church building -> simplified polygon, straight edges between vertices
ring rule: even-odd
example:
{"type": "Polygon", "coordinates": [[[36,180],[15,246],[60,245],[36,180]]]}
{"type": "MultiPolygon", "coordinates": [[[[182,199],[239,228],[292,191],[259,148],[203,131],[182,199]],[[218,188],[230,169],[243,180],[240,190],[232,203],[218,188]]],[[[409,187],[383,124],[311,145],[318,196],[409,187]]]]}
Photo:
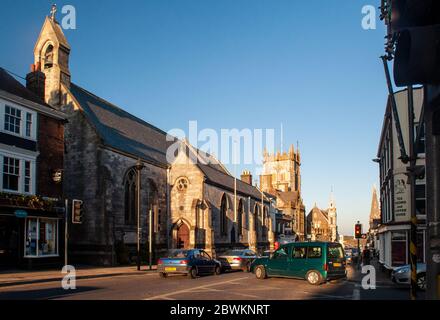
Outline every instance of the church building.
{"type": "Polygon", "coordinates": [[[133,261],[136,249],[139,218],[142,257],[146,258],[149,235],[149,221],[152,221],[152,234],[155,257],[171,248],[203,248],[214,254],[230,248],[249,246],[254,249],[268,249],[273,243],[273,220],[271,216],[271,201],[257,188],[232,176],[219,161],[209,155],[203,154],[186,142],[167,136],[166,132],[132,115],[115,105],[72,82],[69,64],[71,48],[54,14],[46,19],[35,46],[33,71],[28,79],[40,79],[33,86],[42,86],[44,100],[53,107],[67,114],[68,120],[65,126],[65,144],[64,193],[66,198],[83,200],[84,214],[83,224],[70,225],[69,252],[73,262],[111,265],[133,261]],[[175,146],[176,150],[175,158],[171,161],[167,158],[167,151],[175,146]],[[196,163],[186,161],[188,157],[199,159],[196,163]],[[140,191],[139,203],[137,195],[138,187],[140,191]],[[136,216],[139,208],[140,217],[136,216]]]}
{"type": "Polygon", "coordinates": [[[337,211],[335,202],[332,194],[329,204],[329,207],[325,210],[320,209],[315,205],[313,209],[309,213],[307,216],[307,234],[310,235],[310,241],[328,241],[335,242],[339,241],[339,238],[337,224],[337,211]]]}

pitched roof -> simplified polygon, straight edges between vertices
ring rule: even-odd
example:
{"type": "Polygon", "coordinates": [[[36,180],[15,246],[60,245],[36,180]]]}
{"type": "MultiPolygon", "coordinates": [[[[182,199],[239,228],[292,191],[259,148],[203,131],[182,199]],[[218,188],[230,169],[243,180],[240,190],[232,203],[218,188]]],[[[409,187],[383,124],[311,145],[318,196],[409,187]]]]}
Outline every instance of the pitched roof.
{"type": "MultiPolygon", "coordinates": [[[[164,165],[170,165],[167,160],[166,155],[167,150],[176,140],[170,141],[166,141],[167,133],[134,116],[105,100],[72,83],[70,87],[70,91],[73,96],[80,105],[86,117],[92,124],[105,145],[121,151],[152,162],[164,165]]],[[[234,178],[221,163],[213,156],[199,150],[190,145],[187,141],[181,141],[182,145],[186,147],[187,154],[191,153],[196,156],[197,160],[196,164],[207,178],[207,182],[221,186],[230,190],[234,190],[234,178]]],[[[257,188],[242,181],[237,178],[237,192],[250,196],[257,199],[261,198],[261,191],[257,188]]]]}
{"type": "Polygon", "coordinates": [[[66,115],[62,112],[55,109],[46,103],[38,96],[18,81],[4,69],[0,67],[0,91],[2,91],[4,97],[9,99],[17,103],[25,105],[27,107],[47,116],[60,120],[66,120],[66,115]]]}
{"type": "Polygon", "coordinates": [[[291,202],[295,202],[298,200],[299,194],[297,191],[289,191],[287,192],[277,191],[277,195],[284,203],[291,202]]]}
{"type": "Polygon", "coordinates": [[[167,148],[175,141],[166,141],[167,133],[134,116],[105,100],[72,83],[69,90],[76,100],[80,105],[85,115],[95,128],[103,143],[108,146],[151,162],[162,165],[168,165],[166,154],[167,148]]]}
{"type": "Polygon", "coordinates": [[[28,89],[7,72],[6,70],[0,67],[0,89],[14,95],[33,102],[52,108],[48,105],[39,97],[34,93],[28,89]]]}

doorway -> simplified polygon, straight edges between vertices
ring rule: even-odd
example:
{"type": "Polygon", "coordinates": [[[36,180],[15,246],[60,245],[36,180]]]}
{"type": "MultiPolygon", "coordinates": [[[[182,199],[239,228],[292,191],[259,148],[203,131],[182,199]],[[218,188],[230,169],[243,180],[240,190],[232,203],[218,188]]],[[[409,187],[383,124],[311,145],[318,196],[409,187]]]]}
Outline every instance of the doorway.
{"type": "Polygon", "coordinates": [[[20,241],[19,236],[20,232],[18,219],[12,216],[0,216],[0,268],[7,268],[15,266],[18,264],[19,256],[19,245],[20,241]]]}
{"type": "Polygon", "coordinates": [[[189,249],[189,242],[190,234],[188,226],[184,223],[183,223],[178,227],[177,232],[177,248],[180,249],[189,249]]]}

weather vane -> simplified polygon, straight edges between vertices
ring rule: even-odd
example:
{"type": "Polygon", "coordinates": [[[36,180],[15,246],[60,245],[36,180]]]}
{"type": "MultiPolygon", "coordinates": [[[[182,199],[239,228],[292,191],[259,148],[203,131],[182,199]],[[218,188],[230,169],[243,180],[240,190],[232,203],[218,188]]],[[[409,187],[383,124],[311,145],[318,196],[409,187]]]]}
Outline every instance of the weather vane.
{"type": "Polygon", "coordinates": [[[52,20],[55,20],[55,16],[57,11],[57,5],[55,4],[53,4],[51,8],[51,10],[50,15],[52,20]]]}

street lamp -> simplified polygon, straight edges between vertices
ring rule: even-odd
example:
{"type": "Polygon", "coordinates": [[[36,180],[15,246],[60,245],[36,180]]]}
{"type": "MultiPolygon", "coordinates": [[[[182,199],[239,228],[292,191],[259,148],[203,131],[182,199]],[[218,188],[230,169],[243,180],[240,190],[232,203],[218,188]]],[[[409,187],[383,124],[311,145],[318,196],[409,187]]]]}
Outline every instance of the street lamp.
{"type": "Polygon", "coordinates": [[[137,270],[140,271],[141,262],[140,257],[140,238],[141,234],[140,221],[140,200],[141,180],[141,171],[144,167],[144,166],[139,158],[135,166],[137,175],[137,205],[137,270]]]}

